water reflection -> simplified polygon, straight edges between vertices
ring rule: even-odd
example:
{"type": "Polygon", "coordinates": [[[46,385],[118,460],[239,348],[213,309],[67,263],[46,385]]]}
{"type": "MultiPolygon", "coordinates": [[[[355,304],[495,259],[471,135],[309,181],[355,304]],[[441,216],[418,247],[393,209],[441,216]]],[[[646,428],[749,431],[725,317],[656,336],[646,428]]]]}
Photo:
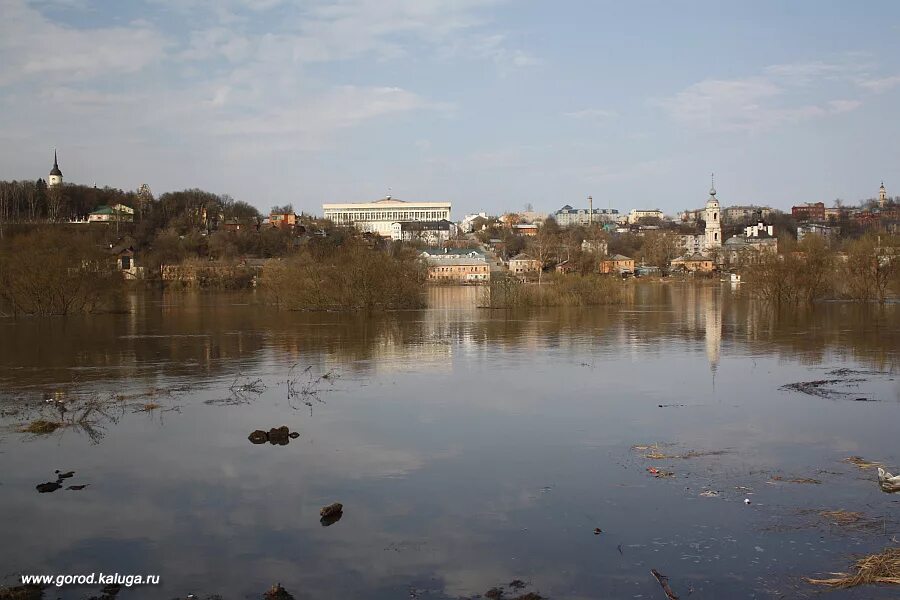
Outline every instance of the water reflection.
{"type": "MultiPolygon", "coordinates": [[[[648,570],[658,568],[683,597],[795,597],[810,592],[795,576],[842,570],[848,553],[883,547],[900,532],[897,496],[884,494],[869,472],[842,461],[855,454],[896,466],[898,322],[897,306],[822,305],[809,312],[773,315],[736,290],[721,285],[636,284],[623,306],[513,313],[477,310],[474,289],[435,288],[432,310],[378,316],[275,313],[248,296],[169,295],[133,297],[134,313],[81,319],[0,321],[0,383],[6,396],[0,445],[0,509],[6,515],[0,561],[6,572],[160,573],[161,588],[130,590],[131,598],[167,598],[218,593],[227,598],[255,597],[278,580],[297,598],[466,598],[519,578],[548,598],[655,597],[662,593],[648,570]],[[74,396],[126,406],[107,425],[99,444],[68,426],[48,434],[19,434],[15,428],[74,396]],[[879,401],[860,403],[779,389],[788,383],[829,378],[837,368],[868,371],[853,390],[879,401]],[[857,509],[886,524],[882,531],[837,531],[796,519],[800,510],[857,509]],[[40,493],[35,487],[55,471],[75,471],[82,490],[40,493]],[[248,433],[284,427],[300,435],[284,445],[248,443],[248,433]],[[658,442],[670,455],[716,451],[722,454],[649,461],[630,447],[658,442]],[[308,368],[312,378],[336,374],[307,406],[300,400],[307,378],[290,382],[308,368]],[[319,509],[336,501],[344,505],[341,519],[322,527],[319,509]],[[653,464],[676,473],[674,479],[654,479],[645,470],[653,464]],[[812,473],[819,486],[784,481],[812,473]],[[242,402],[229,402],[235,387],[245,394],[242,402]]],[[[887,598],[889,590],[871,588],[832,594],[849,598],[887,598]]],[[[60,597],[83,598],[99,590],[65,589],[60,597]]]]}

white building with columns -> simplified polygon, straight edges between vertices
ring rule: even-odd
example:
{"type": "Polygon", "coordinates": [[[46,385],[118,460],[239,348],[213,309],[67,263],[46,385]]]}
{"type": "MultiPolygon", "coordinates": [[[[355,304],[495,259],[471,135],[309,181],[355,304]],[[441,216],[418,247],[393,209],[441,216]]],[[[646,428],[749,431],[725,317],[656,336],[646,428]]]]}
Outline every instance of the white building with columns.
{"type": "Polygon", "coordinates": [[[386,198],[367,203],[323,204],[323,217],[341,226],[356,226],[360,231],[376,233],[384,237],[392,237],[393,223],[450,220],[451,202],[407,202],[387,196],[386,198]]]}

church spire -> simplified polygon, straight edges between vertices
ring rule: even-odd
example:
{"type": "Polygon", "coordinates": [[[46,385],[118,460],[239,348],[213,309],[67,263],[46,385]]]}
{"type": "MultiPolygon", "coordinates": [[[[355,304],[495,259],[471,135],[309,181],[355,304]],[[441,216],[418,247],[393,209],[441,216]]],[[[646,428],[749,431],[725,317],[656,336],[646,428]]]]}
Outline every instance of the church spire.
{"type": "Polygon", "coordinates": [[[714,173],[712,173],[711,176],[711,182],[710,195],[715,197],[716,193],[714,181],[714,173]]]}
{"type": "Polygon", "coordinates": [[[48,185],[51,187],[62,185],[63,179],[63,175],[58,165],[58,161],[57,152],[54,148],[54,161],[53,166],[49,174],[48,185]]]}

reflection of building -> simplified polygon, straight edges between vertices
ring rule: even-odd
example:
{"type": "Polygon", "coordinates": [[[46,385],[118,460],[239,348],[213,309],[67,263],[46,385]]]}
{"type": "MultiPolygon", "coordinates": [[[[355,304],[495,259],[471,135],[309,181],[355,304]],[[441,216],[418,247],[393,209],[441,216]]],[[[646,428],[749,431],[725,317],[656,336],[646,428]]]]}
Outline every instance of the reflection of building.
{"type": "Polygon", "coordinates": [[[711,371],[715,374],[720,359],[722,328],[722,303],[721,292],[717,289],[708,288],[704,290],[705,322],[705,332],[706,352],[711,371]]]}
{"type": "Polygon", "coordinates": [[[406,202],[389,196],[383,199],[366,203],[323,204],[324,217],[341,226],[355,226],[362,231],[376,233],[384,237],[392,237],[392,224],[397,222],[450,220],[451,202],[406,202]]]}

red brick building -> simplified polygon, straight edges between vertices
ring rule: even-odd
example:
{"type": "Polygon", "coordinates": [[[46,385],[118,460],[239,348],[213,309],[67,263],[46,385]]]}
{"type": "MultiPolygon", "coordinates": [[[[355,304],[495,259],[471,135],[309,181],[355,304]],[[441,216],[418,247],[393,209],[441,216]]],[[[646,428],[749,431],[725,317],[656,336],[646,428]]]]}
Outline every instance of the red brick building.
{"type": "Polygon", "coordinates": [[[792,217],[798,221],[814,221],[821,222],[825,221],[825,206],[823,202],[819,202],[815,203],[807,203],[792,207],[792,217]]]}

